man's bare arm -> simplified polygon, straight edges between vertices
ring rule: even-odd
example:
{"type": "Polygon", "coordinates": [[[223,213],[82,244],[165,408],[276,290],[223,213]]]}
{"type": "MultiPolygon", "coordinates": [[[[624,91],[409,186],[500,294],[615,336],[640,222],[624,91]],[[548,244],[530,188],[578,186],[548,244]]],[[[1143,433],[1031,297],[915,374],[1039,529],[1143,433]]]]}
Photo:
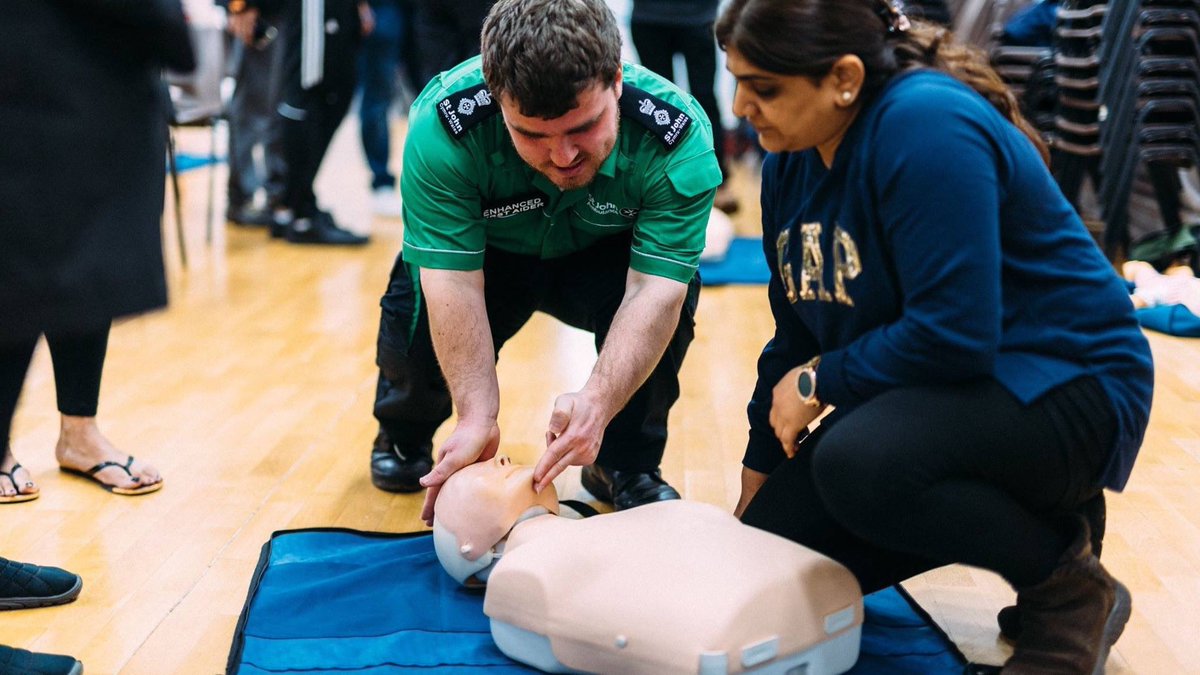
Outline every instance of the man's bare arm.
{"type": "Polygon", "coordinates": [[[482,271],[459,271],[422,269],[420,275],[422,291],[427,304],[432,341],[457,412],[456,428],[439,450],[436,464],[431,472],[421,479],[421,484],[428,488],[422,512],[422,519],[431,524],[438,490],[443,482],[456,471],[472,463],[495,456],[499,441],[497,419],[499,408],[499,394],[495,366],[495,352],[484,299],[484,277],[482,271]]]}
{"type": "Polygon", "coordinates": [[[621,410],[658,364],[678,324],[681,308],[687,293],[687,284],[630,270],[624,299],[615,316],[596,364],[585,386],[578,392],[560,395],[556,401],[547,434],[548,448],[535,468],[534,477],[536,487],[541,490],[569,465],[589,465],[595,461],[605,429],[614,416],[621,410]]]}

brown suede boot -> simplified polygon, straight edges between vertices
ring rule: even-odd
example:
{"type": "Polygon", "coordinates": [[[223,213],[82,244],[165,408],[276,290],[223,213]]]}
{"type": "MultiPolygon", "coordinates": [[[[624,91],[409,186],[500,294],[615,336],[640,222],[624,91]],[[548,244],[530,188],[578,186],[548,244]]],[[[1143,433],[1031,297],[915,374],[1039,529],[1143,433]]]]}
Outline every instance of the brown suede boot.
{"type": "Polygon", "coordinates": [[[1057,567],[1048,579],[1036,585],[1020,589],[1022,630],[1012,656],[1001,671],[1005,675],[1060,673],[1064,674],[1099,675],[1103,673],[1109,650],[1119,637],[1131,613],[1131,597],[1126,587],[1109,575],[1093,554],[1086,522],[1080,519],[1078,526],[1079,533],[1071,547],[1064,553],[1057,567]]]}
{"type": "MultiPolygon", "coordinates": [[[[1101,555],[1104,534],[1106,530],[1106,503],[1104,494],[1101,490],[1096,495],[1079,506],[1074,512],[1087,520],[1093,553],[1098,560],[1101,555]]],[[[1005,641],[1011,644],[1016,642],[1019,638],[1021,630],[1021,599],[1019,596],[1015,604],[1002,608],[997,615],[997,621],[1000,631],[1000,637],[1005,641]]]]}

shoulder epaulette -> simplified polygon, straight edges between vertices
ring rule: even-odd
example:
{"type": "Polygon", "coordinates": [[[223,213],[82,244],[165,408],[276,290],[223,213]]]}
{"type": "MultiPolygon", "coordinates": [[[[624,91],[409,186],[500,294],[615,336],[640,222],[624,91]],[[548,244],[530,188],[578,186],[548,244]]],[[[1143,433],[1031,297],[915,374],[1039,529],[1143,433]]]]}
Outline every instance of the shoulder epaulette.
{"type": "Polygon", "coordinates": [[[499,106],[485,84],[481,84],[453,93],[440,101],[436,106],[439,118],[446,130],[456,139],[462,139],[468,131],[499,111],[499,106]]]}
{"type": "Polygon", "coordinates": [[[674,149],[693,120],[687,113],[659,98],[639,88],[624,84],[620,104],[622,115],[628,119],[633,119],[643,126],[667,148],[674,149]]]}

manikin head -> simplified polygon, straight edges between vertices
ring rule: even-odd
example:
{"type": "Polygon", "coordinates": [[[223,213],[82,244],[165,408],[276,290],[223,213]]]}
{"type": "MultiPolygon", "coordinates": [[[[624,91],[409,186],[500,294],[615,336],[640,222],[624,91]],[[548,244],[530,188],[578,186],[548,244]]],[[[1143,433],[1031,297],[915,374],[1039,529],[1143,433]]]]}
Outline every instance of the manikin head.
{"type": "Polygon", "coordinates": [[[481,585],[502,551],[504,539],[517,523],[533,516],[558,513],[559,504],[556,490],[552,483],[539,494],[533,490],[533,467],[513,464],[506,456],[498,455],[493,459],[473,464],[456,472],[443,484],[437,498],[433,528],[435,550],[444,569],[459,582],[469,586],[481,585]]]}

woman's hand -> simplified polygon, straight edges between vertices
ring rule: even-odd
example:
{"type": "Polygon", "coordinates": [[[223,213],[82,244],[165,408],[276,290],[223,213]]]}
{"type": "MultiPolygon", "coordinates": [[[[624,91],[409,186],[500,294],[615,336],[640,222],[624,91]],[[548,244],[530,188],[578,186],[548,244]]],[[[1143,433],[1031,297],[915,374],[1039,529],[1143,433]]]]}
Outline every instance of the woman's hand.
{"type": "Polygon", "coordinates": [[[790,458],[795,457],[798,436],[825,410],[825,404],[810,406],[800,400],[797,385],[799,374],[803,366],[799,366],[786,373],[773,390],[769,421],[786,455],[790,458]]]}

